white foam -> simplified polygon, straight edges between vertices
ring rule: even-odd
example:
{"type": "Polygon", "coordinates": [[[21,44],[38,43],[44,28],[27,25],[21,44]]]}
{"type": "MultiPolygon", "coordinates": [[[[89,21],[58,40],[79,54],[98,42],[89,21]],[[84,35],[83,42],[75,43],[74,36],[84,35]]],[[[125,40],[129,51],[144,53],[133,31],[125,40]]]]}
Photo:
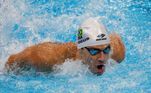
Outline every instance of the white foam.
{"type": "Polygon", "coordinates": [[[78,75],[79,76],[84,75],[89,72],[90,72],[87,65],[85,65],[79,60],[75,60],[75,61],[71,59],[67,59],[62,65],[58,65],[54,66],[55,71],[57,71],[57,74],[55,75],[65,75],[74,76],[78,75]]]}
{"type": "Polygon", "coordinates": [[[106,72],[111,72],[116,69],[116,67],[118,64],[119,63],[114,60],[110,58],[107,62],[106,66],[105,70],[106,68],[106,72]]]}

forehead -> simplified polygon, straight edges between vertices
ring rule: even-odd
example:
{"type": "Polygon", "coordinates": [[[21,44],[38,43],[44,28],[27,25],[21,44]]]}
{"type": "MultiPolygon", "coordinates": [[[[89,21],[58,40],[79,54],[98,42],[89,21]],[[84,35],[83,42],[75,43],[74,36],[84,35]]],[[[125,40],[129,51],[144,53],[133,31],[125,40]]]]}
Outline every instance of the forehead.
{"type": "Polygon", "coordinates": [[[107,47],[108,45],[109,47],[109,44],[106,44],[102,45],[90,46],[87,48],[92,48],[103,49],[107,47]]]}

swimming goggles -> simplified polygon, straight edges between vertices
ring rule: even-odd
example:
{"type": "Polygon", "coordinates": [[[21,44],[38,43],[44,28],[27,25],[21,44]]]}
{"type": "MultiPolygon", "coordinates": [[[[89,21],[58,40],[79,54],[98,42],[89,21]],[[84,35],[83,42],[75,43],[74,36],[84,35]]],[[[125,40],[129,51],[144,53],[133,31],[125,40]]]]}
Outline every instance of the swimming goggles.
{"type": "Polygon", "coordinates": [[[93,56],[101,52],[103,52],[105,54],[109,54],[111,49],[110,45],[108,46],[102,50],[94,48],[89,48],[85,47],[89,53],[93,56]]]}

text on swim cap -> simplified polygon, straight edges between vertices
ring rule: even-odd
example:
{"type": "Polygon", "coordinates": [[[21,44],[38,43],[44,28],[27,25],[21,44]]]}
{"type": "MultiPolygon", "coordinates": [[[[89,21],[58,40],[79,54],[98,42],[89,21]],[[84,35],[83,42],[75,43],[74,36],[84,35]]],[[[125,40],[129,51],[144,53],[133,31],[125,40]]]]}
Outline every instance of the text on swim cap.
{"type": "Polygon", "coordinates": [[[85,42],[91,38],[88,37],[79,41],[78,40],[78,44],[85,42]]]}

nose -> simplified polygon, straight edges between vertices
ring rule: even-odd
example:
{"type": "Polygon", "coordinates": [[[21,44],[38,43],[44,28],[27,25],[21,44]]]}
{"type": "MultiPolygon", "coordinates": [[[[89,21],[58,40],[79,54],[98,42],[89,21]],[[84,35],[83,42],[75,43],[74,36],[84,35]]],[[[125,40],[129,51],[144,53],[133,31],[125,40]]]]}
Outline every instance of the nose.
{"type": "Polygon", "coordinates": [[[104,62],[105,60],[105,54],[102,52],[101,52],[99,57],[98,58],[99,63],[100,62],[104,62]]]}

